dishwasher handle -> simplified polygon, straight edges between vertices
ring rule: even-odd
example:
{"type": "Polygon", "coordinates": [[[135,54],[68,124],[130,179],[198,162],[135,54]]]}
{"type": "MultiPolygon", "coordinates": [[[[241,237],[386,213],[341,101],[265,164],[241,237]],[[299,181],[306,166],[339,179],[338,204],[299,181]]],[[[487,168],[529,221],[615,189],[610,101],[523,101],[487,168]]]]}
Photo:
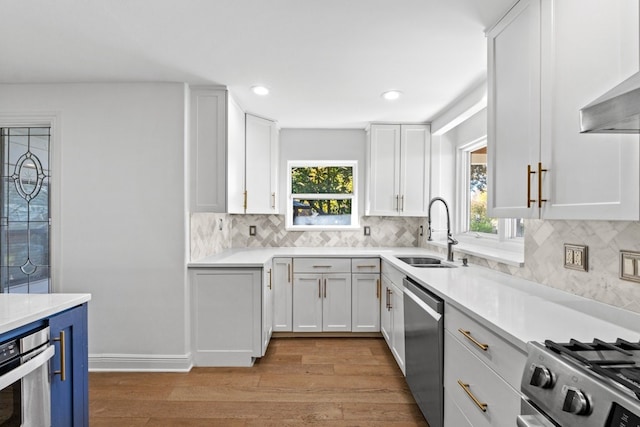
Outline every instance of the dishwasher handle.
{"type": "Polygon", "coordinates": [[[441,315],[444,310],[444,303],[442,299],[427,290],[409,277],[406,277],[403,281],[405,292],[409,291],[418,299],[424,304],[425,304],[433,311],[441,315]]]}

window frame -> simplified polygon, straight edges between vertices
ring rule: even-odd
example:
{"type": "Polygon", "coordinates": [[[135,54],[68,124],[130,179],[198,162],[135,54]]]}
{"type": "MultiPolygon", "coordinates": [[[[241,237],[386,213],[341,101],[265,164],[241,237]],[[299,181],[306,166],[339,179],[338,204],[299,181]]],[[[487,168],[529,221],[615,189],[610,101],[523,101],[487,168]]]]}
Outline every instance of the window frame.
{"type": "Polygon", "coordinates": [[[477,232],[469,230],[470,214],[469,216],[470,206],[469,178],[471,167],[471,152],[483,147],[487,147],[487,136],[485,135],[470,142],[458,145],[456,148],[456,182],[457,204],[457,216],[458,220],[456,225],[457,237],[471,240],[475,243],[479,243],[483,240],[492,243],[511,242],[524,245],[524,237],[519,237],[516,235],[517,229],[517,218],[498,218],[498,234],[477,232]]]}
{"type": "Polygon", "coordinates": [[[358,200],[358,160],[289,160],[287,163],[287,198],[285,216],[285,229],[292,231],[350,231],[360,229],[359,219],[358,200]],[[292,193],[292,169],[300,167],[332,167],[330,166],[343,167],[352,167],[353,189],[352,194],[322,193],[292,193]],[[330,199],[335,200],[342,200],[347,199],[351,200],[351,224],[347,225],[293,225],[293,200],[299,198],[322,200],[330,199]]]}

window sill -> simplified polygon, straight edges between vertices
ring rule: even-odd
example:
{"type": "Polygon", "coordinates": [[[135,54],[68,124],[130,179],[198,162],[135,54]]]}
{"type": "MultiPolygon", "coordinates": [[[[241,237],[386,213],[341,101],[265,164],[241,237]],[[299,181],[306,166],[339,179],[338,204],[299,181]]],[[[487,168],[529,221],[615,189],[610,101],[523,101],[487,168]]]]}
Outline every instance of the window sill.
{"type": "MultiPolygon", "coordinates": [[[[499,242],[496,240],[484,238],[476,238],[464,236],[454,236],[459,242],[453,249],[458,252],[518,267],[524,267],[524,246],[523,242],[499,242]]],[[[437,241],[425,242],[438,247],[447,248],[446,239],[437,241]]]]}

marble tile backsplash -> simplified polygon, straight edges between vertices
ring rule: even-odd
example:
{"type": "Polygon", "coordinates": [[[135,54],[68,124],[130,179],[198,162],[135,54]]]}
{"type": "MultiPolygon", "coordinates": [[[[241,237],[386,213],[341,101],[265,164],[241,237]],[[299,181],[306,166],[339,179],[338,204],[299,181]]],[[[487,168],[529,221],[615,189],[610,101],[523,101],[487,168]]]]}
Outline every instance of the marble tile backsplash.
{"type": "MultiPolygon", "coordinates": [[[[635,251],[640,251],[640,222],[602,221],[525,220],[525,266],[521,268],[469,255],[469,262],[530,280],[588,298],[636,312],[640,312],[640,284],[619,279],[619,253],[621,249],[635,251]],[[588,272],[583,272],[564,268],[564,243],[584,245],[588,245],[588,272]]],[[[425,242],[421,242],[421,246],[443,253],[447,252],[442,248],[430,246],[425,242]]]]}
{"type": "Polygon", "coordinates": [[[422,221],[422,218],[404,217],[362,217],[360,229],[352,231],[290,231],[285,229],[285,217],[281,215],[232,215],[232,247],[237,248],[252,247],[277,247],[281,246],[298,247],[312,247],[316,246],[329,247],[413,247],[418,246],[418,228],[422,221]],[[252,224],[256,226],[256,236],[249,236],[249,228],[252,224]],[[371,230],[371,236],[365,236],[363,232],[363,226],[369,226],[371,230]]]}
{"type": "MultiPolygon", "coordinates": [[[[622,308],[640,313],[640,284],[619,279],[619,250],[640,251],[640,222],[610,221],[573,221],[527,220],[525,224],[525,266],[521,268],[469,255],[469,262],[622,308]],[[589,272],[583,272],[564,268],[563,257],[565,243],[588,245],[589,272]]],[[[419,225],[427,226],[423,218],[385,217],[362,217],[361,226],[371,226],[371,236],[364,236],[362,229],[344,232],[318,231],[285,231],[283,215],[239,215],[195,213],[191,216],[191,260],[196,260],[222,251],[229,248],[252,248],[285,246],[311,247],[315,246],[354,247],[425,247],[444,254],[445,249],[427,245],[426,236],[419,237],[419,225]],[[249,225],[256,225],[257,236],[249,236],[249,225]]]]}
{"type": "Polygon", "coordinates": [[[230,215],[226,214],[204,213],[192,213],[190,217],[190,260],[195,261],[203,258],[223,251],[231,247],[231,224],[230,215]]]}

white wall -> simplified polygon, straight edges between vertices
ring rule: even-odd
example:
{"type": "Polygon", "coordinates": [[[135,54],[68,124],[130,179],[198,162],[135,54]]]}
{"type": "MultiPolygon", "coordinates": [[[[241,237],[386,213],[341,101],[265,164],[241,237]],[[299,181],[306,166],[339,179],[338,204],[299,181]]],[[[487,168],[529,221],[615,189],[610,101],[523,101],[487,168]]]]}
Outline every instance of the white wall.
{"type": "Polygon", "coordinates": [[[147,368],[188,367],[188,357],[185,264],[185,187],[184,174],[185,108],[185,86],[181,84],[44,84],[40,85],[0,85],[0,118],[6,124],[11,118],[39,113],[56,116],[53,144],[56,159],[52,168],[54,235],[53,241],[54,261],[58,267],[54,273],[54,292],[92,293],[89,309],[89,352],[93,367],[147,368]]]}
{"type": "Polygon", "coordinates": [[[287,180],[288,176],[287,161],[292,160],[358,160],[358,181],[357,185],[358,197],[358,204],[361,217],[364,212],[365,174],[366,134],[365,130],[349,129],[281,129],[280,134],[280,150],[279,179],[280,205],[284,214],[287,201],[287,180]]]}

